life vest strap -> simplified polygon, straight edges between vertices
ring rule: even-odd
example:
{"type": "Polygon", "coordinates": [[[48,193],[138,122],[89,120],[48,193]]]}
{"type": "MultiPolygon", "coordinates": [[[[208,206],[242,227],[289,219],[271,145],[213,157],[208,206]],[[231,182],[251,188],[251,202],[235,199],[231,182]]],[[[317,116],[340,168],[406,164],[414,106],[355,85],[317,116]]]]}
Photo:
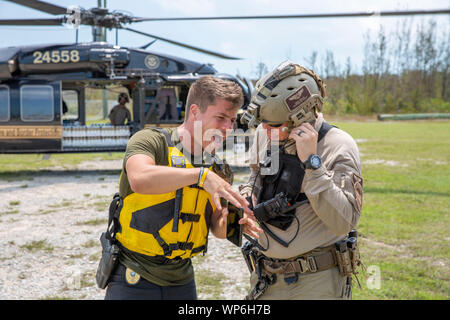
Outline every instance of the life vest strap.
{"type": "Polygon", "coordinates": [[[201,246],[197,248],[193,249],[194,242],[180,242],[167,244],[161,237],[158,231],[157,233],[153,234],[154,238],[157,240],[158,244],[162,247],[164,254],[165,257],[171,256],[173,251],[176,250],[192,250],[192,253],[201,252],[205,246],[201,246]],[[193,251],[196,250],[195,252],[193,251]]]}
{"type": "Polygon", "coordinates": [[[196,214],[186,213],[181,212],[180,215],[180,219],[181,219],[183,223],[190,222],[199,222],[201,216],[200,214],[196,214]]]}
{"type": "Polygon", "coordinates": [[[191,254],[195,254],[203,251],[206,252],[207,245],[202,245],[202,246],[194,248],[193,248],[191,252],[193,253],[191,254]]]}
{"type": "Polygon", "coordinates": [[[172,232],[178,232],[179,214],[180,209],[182,201],[183,189],[181,188],[182,189],[177,189],[176,194],[175,200],[174,209],[173,223],[172,232]]]}
{"type": "Polygon", "coordinates": [[[173,250],[192,250],[194,242],[178,242],[176,243],[169,244],[169,248],[171,254],[173,250]]]}

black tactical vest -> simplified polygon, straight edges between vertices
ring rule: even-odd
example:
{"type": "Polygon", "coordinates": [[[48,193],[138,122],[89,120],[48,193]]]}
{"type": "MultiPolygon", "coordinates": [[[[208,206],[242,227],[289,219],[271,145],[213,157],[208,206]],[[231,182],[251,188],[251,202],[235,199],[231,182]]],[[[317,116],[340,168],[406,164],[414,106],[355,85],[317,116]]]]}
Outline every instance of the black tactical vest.
{"type": "MultiPolygon", "coordinates": [[[[267,223],[285,231],[290,226],[294,218],[296,205],[302,202],[306,202],[308,200],[305,194],[300,192],[305,172],[303,164],[298,157],[296,153],[295,155],[286,154],[282,148],[272,154],[268,155],[271,159],[278,156],[279,158],[279,163],[278,170],[274,174],[262,175],[262,186],[257,198],[257,204],[260,204],[272,199],[277,195],[284,192],[292,209],[264,222],[267,223]]],[[[320,141],[333,126],[325,122],[324,121],[318,133],[318,141],[320,141]]]]}

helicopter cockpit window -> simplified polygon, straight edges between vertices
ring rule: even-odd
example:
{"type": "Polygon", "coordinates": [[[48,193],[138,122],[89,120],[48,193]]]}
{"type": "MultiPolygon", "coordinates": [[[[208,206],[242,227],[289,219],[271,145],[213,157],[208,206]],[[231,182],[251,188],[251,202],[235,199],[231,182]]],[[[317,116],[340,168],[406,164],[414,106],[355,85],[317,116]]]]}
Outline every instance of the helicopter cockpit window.
{"type": "Polygon", "coordinates": [[[53,102],[54,96],[53,89],[51,86],[43,85],[23,85],[20,89],[21,111],[21,119],[24,121],[52,121],[54,118],[54,106],[53,102]]]}
{"type": "Polygon", "coordinates": [[[0,86],[0,122],[7,121],[9,120],[10,116],[10,109],[9,88],[6,86],[0,86]]]}
{"type": "Polygon", "coordinates": [[[79,119],[79,111],[78,92],[75,90],[63,90],[62,93],[62,116],[63,120],[70,121],[74,121],[79,119]]]}

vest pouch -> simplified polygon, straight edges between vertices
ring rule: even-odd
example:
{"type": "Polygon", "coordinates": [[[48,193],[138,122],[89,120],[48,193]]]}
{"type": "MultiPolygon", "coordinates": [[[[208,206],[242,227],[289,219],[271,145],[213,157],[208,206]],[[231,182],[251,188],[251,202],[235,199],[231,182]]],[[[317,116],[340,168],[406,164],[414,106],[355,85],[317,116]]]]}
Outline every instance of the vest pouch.
{"type": "MultiPolygon", "coordinates": [[[[287,197],[288,202],[293,205],[299,197],[302,183],[304,175],[304,171],[300,161],[296,155],[290,155],[282,153],[279,153],[279,169],[277,173],[273,175],[266,175],[263,179],[263,184],[258,197],[258,204],[254,210],[258,210],[258,206],[263,203],[275,198],[279,194],[284,193],[287,197]]],[[[295,208],[284,213],[268,219],[266,210],[259,208],[259,213],[266,215],[266,220],[265,222],[285,231],[290,226],[294,218],[295,208]]]]}
{"type": "Polygon", "coordinates": [[[284,192],[287,196],[290,203],[293,204],[300,192],[302,183],[304,176],[304,170],[300,161],[297,156],[285,154],[280,154],[280,162],[283,163],[283,169],[279,177],[278,187],[276,193],[284,192]]]}
{"type": "Polygon", "coordinates": [[[277,193],[279,182],[280,177],[283,171],[283,168],[284,164],[281,160],[279,163],[279,168],[277,172],[275,174],[271,175],[267,175],[263,176],[263,185],[258,195],[257,202],[258,203],[260,203],[266,200],[272,199],[277,193]]]}

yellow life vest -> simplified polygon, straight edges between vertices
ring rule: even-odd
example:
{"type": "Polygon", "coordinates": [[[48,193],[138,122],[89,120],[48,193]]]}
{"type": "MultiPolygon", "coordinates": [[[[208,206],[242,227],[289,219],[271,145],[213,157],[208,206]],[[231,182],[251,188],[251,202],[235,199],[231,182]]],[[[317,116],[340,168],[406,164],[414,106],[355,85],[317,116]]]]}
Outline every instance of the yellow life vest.
{"type": "MultiPolygon", "coordinates": [[[[133,193],[124,198],[119,218],[120,229],[115,235],[120,244],[129,250],[149,256],[164,256],[169,259],[178,258],[188,258],[206,250],[209,227],[212,214],[216,208],[212,202],[210,194],[194,184],[169,193],[148,195],[133,193]]],[[[168,163],[170,167],[189,168],[194,167],[182,153],[179,149],[174,146],[168,133],[163,130],[158,130],[165,135],[169,149],[168,163]]]]}

